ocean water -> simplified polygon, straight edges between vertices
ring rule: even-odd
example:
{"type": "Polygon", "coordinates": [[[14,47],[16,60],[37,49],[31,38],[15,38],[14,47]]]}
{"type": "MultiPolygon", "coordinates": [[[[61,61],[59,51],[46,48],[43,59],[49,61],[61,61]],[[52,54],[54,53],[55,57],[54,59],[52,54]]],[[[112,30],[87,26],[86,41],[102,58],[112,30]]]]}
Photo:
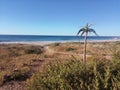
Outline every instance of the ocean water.
{"type": "MultiPolygon", "coordinates": [[[[56,36],[42,35],[0,35],[0,43],[6,42],[10,43],[8,42],[40,42],[44,41],[42,42],[46,41],[50,41],[53,42],[51,41],[55,42],[68,41],[83,41],[84,39],[84,35],[83,37],[77,36],[56,36]]],[[[102,41],[103,40],[107,41],[114,40],[120,41],[120,36],[89,36],[88,39],[90,41],[102,41]]]]}

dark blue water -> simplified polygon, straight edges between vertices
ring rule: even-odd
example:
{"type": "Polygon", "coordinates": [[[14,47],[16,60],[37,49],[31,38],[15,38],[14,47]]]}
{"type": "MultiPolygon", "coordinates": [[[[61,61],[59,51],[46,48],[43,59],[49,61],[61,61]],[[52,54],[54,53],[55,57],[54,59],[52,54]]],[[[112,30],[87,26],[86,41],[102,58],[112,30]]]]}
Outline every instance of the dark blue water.
{"type": "MultiPolygon", "coordinates": [[[[74,36],[53,36],[43,35],[45,36],[41,35],[0,35],[0,42],[27,42],[42,41],[80,41],[84,40],[84,37],[74,36]]],[[[96,40],[94,41],[99,40],[118,40],[119,41],[120,40],[120,36],[90,36],[89,35],[88,40],[92,41],[96,40]]]]}

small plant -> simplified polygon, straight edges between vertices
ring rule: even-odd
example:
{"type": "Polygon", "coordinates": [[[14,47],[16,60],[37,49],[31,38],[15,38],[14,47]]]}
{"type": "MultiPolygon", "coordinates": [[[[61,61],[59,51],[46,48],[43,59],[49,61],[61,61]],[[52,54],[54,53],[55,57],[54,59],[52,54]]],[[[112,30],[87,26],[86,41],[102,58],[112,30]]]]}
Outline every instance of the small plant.
{"type": "Polygon", "coordinates": [[[59,46],[61,44],[59,43],[54,43],[54,47],[59,46]]]}
{"type": "Polygon", "coordinates": [[[70,47],[65,50],[67,51],[72,51],[76,49],[70,47]]]}
{"type": "Polygon", "coordinates": [[[22,80],[26,80],[29,76],[30,68],[28,67],[24,67],[19,70],[13,72],[10,78],[14,80],[19,80],[17,81],[22,80]]]}
{"type": "Polygon", "coordinates": [[[120,50],[115,50],[113,54],[113,58],[117,60],[119,60],[120,58],[120,50]]]}
{"type": "Polygon", "coordinates": [[[4,78],[4,82],[11,81],[12,80],[21,81],[26,80],[29,76],[30,78],[29,74],[30,70],[29,67],[24,67],[20,69],[17,69],[12,72],[11,73],[10,75],[6,75],[4,78]]]}
{"type": "Polygon", "coordinates": [[[0,86],[3,84],[4,80],[4,72],[0,72],[0,86]]]}
{"type": "Polygon", "coordinates": [[[39,48],[33,47],[29,47],[31,48],[27,48],[25,51],[26,54],[42,54],[43,52],[43,50],[39,48]]]}

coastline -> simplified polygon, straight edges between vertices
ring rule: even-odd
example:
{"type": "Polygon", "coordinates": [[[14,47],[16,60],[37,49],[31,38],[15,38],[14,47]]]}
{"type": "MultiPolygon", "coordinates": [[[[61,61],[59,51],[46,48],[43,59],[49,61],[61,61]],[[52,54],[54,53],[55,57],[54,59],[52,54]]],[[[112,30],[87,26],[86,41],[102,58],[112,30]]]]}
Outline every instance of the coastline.
{"type": "MultiPolygon", "coordinates": [[[[79,41],[36,41],[28,42],[30,41],[22,42],[0,42],[0,44],[22,44],[35,45],[41,45],[42,46],[55,43],[72,43],[76,42],[74,43],[83,42],[85,41],[81,40],[79,41]]],[[[100,43],[105,42],[120,42],[120,40],[119,39],[116,39],[112,40],[89,40],[87,41],[92,43],[93,42],[97,43],[98,42],[102,42],[100,43]]]]}

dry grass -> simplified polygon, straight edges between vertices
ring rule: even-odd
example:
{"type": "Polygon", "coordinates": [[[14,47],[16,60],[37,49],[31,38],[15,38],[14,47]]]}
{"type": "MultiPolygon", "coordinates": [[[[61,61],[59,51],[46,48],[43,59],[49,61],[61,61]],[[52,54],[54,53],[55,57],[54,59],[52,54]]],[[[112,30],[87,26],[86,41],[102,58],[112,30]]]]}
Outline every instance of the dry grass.
{"type": "MultiPolygon", "coordinates": [[[[84,45],[83,43],[79,44],[80,43],[59,43],[55,44],[52,44],[45,46],[30,45],[16,44],[0,45],[0,85],[2,85],[0,88],[0,90],[9,90],[7,89],[3,89],[5,86],[14,81],[14,85],[19,85],[17,84],[15,84],[15,82],[21,82],[25,83],[26,79],[30,78],[33,74],[40,72],[41,72],[47,63],[52,61],[53,60],[60,60],[63,62],[66,60],[76,59],[78,60],[82,60],[83,53],[83,49],[84,45]],[[19,77],[26,77],[20,81],[19,77]],[[45,48],[48,47],[47,49],[45,48]]],[[[99,42],[96,43],[88,43],[87,48],[87,55],[88,61],[95,60],[102,60],[104,59],[111,60],[112,56],[112,53],[116,51],[113,49],[117,49],[120,48],[120,43],[118,42],[105,43],[99,42]]],[[[119,53],[115,54],[117,56],[118,54],[119,53]]],[[[24,84],[19,84],[21,85],[23,85],[24,84]]],[[[11,89],[14,90],[16,89],[11,89]]],[[[24,86],[23,88],[25,88],[24,86]]]]}

